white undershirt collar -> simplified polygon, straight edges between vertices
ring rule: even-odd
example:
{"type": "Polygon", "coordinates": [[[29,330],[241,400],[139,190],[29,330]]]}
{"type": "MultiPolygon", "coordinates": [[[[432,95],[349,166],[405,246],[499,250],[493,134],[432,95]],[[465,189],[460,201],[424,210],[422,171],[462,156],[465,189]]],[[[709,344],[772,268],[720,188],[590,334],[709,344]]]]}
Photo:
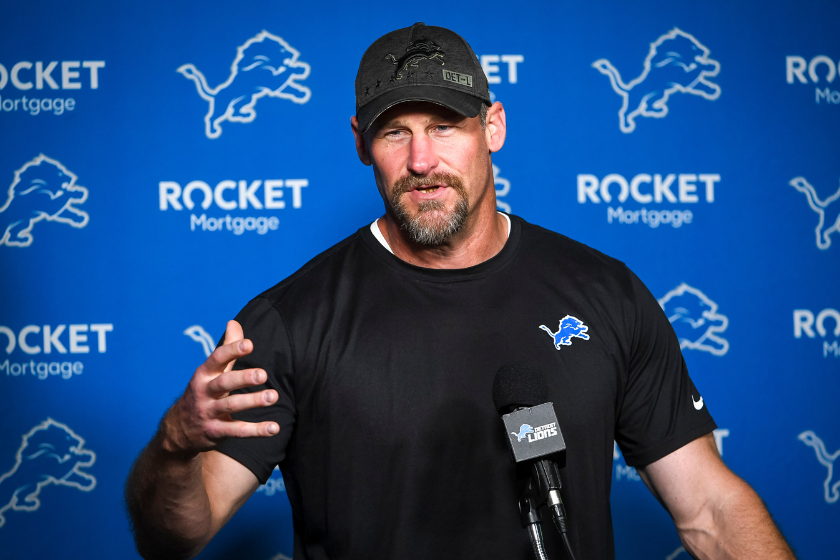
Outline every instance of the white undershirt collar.
{"type": "MultiPolygon", "coordinates": [[[[388,243],[382,234],[378,225],[378,219],[373,221],[370,227],[372,233],[377,240],[393,255],[393,251],[388,243]]],[[[511,230],[511,221],[508,215],[501,212],[497,213],[504,217],[507,223],[507,234],[509,238],[511,230]]]]}

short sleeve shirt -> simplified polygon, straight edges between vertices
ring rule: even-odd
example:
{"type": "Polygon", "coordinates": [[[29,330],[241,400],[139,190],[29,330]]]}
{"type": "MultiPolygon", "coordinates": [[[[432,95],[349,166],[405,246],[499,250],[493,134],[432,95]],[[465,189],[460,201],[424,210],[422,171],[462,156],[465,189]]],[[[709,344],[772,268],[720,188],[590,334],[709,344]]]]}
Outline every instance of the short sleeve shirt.
{"type": "MultiPolygon", "coordinates": [[[[278,465],[284,477],[294,519],[295,558],[420,558],[443,557],[532,558],[528,537],[520,523],[517,504],[521,488],[508,453],[505,429],[492,403],[494,373],[505,364],[526,363],[542,372],[568,449],[562,474],[571,542],[578,558],[614,558],[609,501],[614,440],[619,444],[629,465],[649,464],[716,428],[706,406],[697,411],[692,402],[700,396],[689,377],[675,333],[655,298],[624,264],[575,241],[512,216],[511,234],[500,254],[477,266],[456,270],[425,269],[408,264],[386,251],[366,226],[248,304],[237,317],[255,350],[235,367],[261,367],[269,373],[268,385],[281,395],[275,405],[246,411],[237,416],[248,421],[278,421],[281,433],[269,438],[225,440],[219,449],[252,470],[262,483],[278,465]]],[[[562,544],[546,529],[546,545],[551,556],[563,558],[562,544]]]]}

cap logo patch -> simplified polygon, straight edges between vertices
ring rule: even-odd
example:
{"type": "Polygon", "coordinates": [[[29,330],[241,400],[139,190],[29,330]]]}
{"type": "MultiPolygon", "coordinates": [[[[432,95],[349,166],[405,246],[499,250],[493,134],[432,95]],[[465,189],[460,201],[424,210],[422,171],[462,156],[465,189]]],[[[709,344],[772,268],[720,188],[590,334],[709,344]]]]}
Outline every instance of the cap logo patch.
{"type": "Polygon", "coordinates": [[[473,77],[470,75],[460,73],[449,70],[443,69],[443,79],[457,84],[469,87],[473,87],[473,77]]]}
{"type": "Polygon", "coordinates": [[[440,46],[427,39],[419,39],[410,43],[402,57],[398,59],[392,54],[386,55],[385,59],[390,61],[397,67],[390,81],[401,80],[404,72],[410,67],[417,69],[419,60],[428,60],[437,62],[443,67],[445,53],[441,50],[440,46]]]}

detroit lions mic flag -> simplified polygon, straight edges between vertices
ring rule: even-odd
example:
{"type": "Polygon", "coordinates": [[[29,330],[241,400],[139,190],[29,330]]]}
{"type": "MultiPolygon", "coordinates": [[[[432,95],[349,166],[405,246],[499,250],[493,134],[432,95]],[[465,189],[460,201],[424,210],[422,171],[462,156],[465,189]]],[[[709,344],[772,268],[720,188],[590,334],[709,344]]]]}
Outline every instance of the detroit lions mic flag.
{"type": "Polygon", "coordinates": [[[548,392],[541,374],[525,364],[503,365],[498,371],[494,379],[493,396],[494,403],[502,418],[508,435],[507,439],[513,460],[517,464],[543,458],[550,458],[564,467],[566,446],[558,425],[553,403],[548,402],[548,392]]]}

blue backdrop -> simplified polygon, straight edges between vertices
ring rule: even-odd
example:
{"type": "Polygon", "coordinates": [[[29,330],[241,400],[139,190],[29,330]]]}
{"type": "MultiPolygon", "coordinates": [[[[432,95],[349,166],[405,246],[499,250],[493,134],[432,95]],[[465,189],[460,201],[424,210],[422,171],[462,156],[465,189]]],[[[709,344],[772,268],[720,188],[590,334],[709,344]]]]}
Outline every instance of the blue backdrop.
{"type": "MultiPolygon", "coordinates": [[[[832,470],[840,451],[837,397],[840,392],[840,158],[840,44],[836,30],[840,7],[836,2],[642,2],[417,4],[321,2],[128,2],[7,2],[0,20],[0,556],[4,558],[135,558],[121,492],[131,463],[224,326],[251,297],[282,279],[315,255],[383,213],[371,172],[357,160],[348,123],[354,111],[353,81],[362,52],[377,36],[417,21],[453,28],[471,42],[508,117],[508,143],[494,158],[500,208],[582,241],[627,263],[646,283],[672,319],[695,382],[720,427],[716,435],[725,462],[757,490],[801,559],[831,558],[840,544],[840,475],[832,470]]],[[[668,516],[616,451],[611,498],[619,559],[687,559],[668,516]]],[[[282,479],[277,471],[199,557],[276,560],[292,554],[291,520],[282,479]]]]}

